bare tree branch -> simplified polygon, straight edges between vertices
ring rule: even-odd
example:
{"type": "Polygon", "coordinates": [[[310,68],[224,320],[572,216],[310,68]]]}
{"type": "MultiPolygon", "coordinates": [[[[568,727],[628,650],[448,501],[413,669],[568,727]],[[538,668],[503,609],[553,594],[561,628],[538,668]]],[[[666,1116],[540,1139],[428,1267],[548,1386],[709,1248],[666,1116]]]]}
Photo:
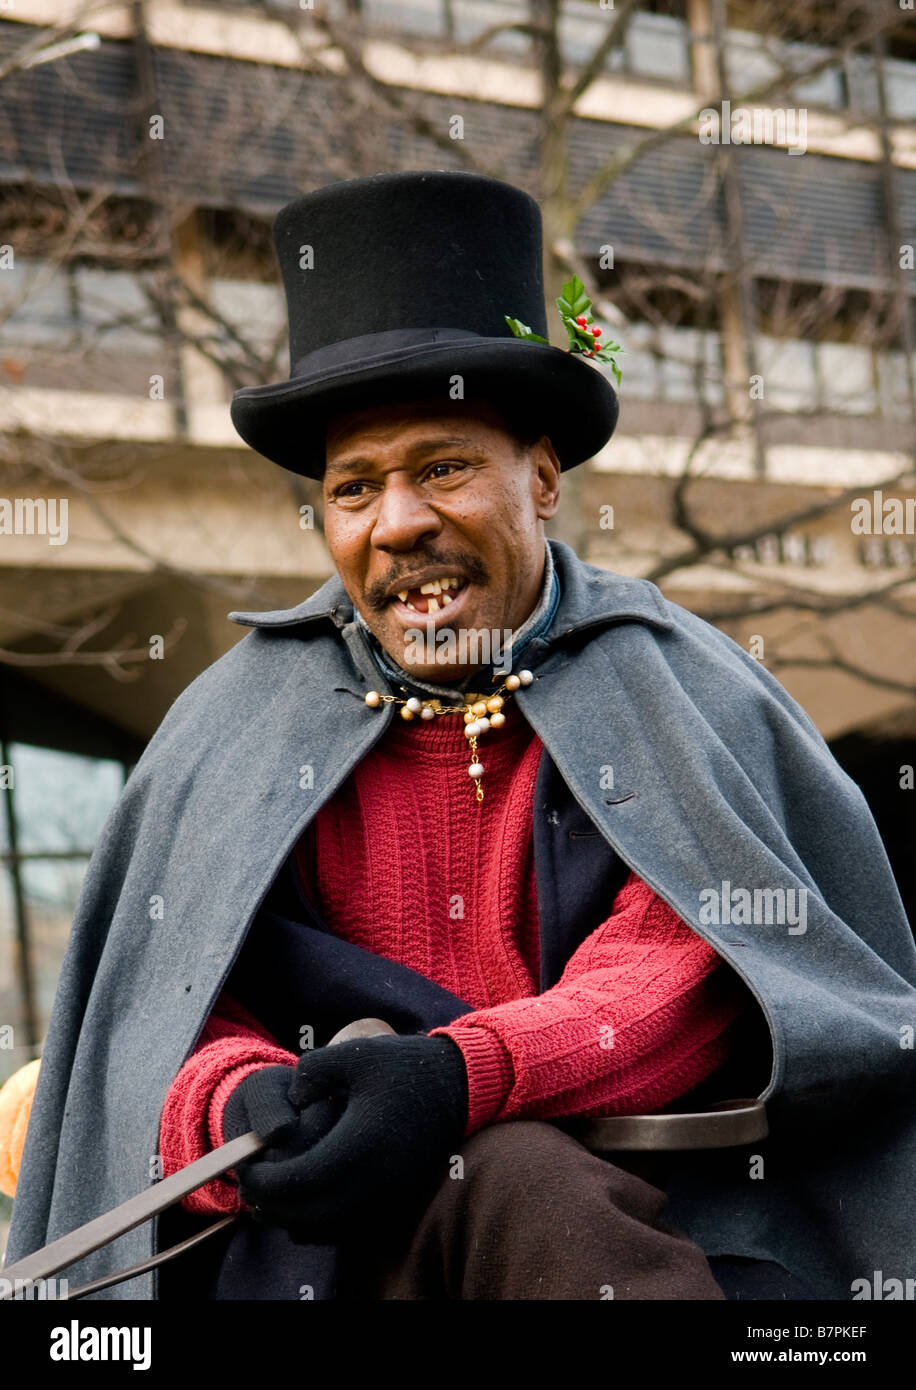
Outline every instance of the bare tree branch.
{"type": "MultiPolygon", "coordinates": [[[[116,607],[107,609],[75,627],[42,623],[36,619],[31,623],[35,630],[62,640],[62,645],[51,653],[38,653],[15,651],[0,647],[0,664],[22,668],[43,668],[67,665],[102,667],[112,678],[120,682],[130,682],[139,678],[142,667],[150,661],[150,645],[132,646],[136,639],[135,634],[128,634],[120,639],[120,643],[103,650],[84,650],[85,644],[113,621],[120,609],[116,607]]],[[[175,647],[188,626],[187,619],[178,618],[162,639],[162,653],[175,647]]]]}
{"type": "Polygon", "coordinates": [[[42,50],[54,43],[76,34],[83,29],[93,15],[111,11],[114,7],[111,0],[99,0],[95,3],[90,0],[70,19],[63,23],[50,26],[35,33],[33,37],[25,42],[7,59],[0,63],[0,81],[16,72],[25,70],[42,50]]]}
{"type": "Polygon", "coordinates": [[[561,118],[566,118],[571,115],[576,103],[597,78],[602,75],[609,55],[624,39],[632,16],[637,8],[638,0],[622,0],[620,6],[614,10],[614,19],[604,37],[565,94],[565,99],[560,109],[561,118]]]}
{"type": "MultiPolygon", "coordinates": [[[[705,101],[689,115],[670,125],[653,131],[648,135],[627,145],[610,156],[584,182],[569,210],[570,219],[574,226],[589,208],[600,199],[608,187],[636,162],[677,136],[692,133],[706,105],[705,101]]],[[[874,16],[857,31],[825,56],[797,69],[782,68],[778,73],[744,92],[734,96],[733,101],[744,106],[760,105],[770,97],[810,80],[836,64],[839,58],[844,57],[871,40],[875,33],[883,32],[900,21],[891,11],[874,16]]]]}

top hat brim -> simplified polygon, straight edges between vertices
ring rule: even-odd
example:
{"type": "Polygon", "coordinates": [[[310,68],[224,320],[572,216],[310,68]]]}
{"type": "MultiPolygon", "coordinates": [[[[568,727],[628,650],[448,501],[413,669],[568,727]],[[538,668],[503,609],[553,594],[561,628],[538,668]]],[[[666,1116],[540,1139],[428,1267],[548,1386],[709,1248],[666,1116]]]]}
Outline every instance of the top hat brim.
{"type": "Polygon", "coordinates": [[[606,376],[584,359],[556,347],[513,338],[481,338],[475,341],[432,342],[366,357],[357,355],[353,362],[328,370],[293,376],[284,382],[236,390],[231,403],[231,420],[242,439],[263,456],[294,473],[321,480],[325,466],[325,429],[328,421],[339,414],[382,403],[424,399],[440,403],[445,412],[453,402],[452,385],[460,377],[463,403],[480,400],[503,408],[549,437],[564,471],[594,456],[610,438],[618,419],[618,398],[606,376]]]}

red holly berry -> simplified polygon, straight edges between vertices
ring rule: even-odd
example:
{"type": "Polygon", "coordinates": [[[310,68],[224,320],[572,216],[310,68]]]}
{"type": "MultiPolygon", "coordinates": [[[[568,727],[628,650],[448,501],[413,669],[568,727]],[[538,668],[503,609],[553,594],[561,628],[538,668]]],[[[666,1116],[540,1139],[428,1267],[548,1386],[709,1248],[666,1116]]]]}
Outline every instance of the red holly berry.
{"type": "Polygon", "coordinates": [[[577,324],[584,328],[587,324],[588,320],[584,314],[580,314],[575,320],[577,324]]]}
{"type": "Polygon", "coordinates": [[[602,333],[602,329],[598,326],[594,326],[591,331],[595,338],[599,337],[602,333]]]}

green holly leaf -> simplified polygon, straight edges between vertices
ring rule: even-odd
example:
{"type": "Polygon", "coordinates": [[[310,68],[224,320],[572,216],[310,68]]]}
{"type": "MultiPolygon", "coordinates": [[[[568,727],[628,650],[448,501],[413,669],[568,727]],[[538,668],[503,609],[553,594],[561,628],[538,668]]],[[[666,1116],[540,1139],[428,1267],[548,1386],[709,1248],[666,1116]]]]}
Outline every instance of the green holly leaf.
{"type": "Polygon", "coordinates": [[[561,293],[556,302],[562,316],[574,318],[581,313],[591,318],[591,301],[585,290],[585,286],[578,276],[574,276],[562,286],[561,293]]]}
{"type": "Polygon", "coordinates": [[[600,350],[596,350],[595,356],[596,360],[600,360],[609,364],[619,387],[622,375],[621,370],[614,358],[614,353],[623,351],[619,344],[609,344],[604,345],[600,350]]]}
{"type": "MultiPolygon", "coordinates": [[[[619,387],[622,375],[613,354],[624,351],[619,344],[608,342],[599,345],[590,329],[594,322],[591,301],[580,278],[575,275],[563,284],[561,293],[555,301],[569,338],[568,352],[575,355],[587,355],[590,359],[608,363],[619,387]],[[585,326],[575,322],[580,315],[586,319],[585,326]]],[[[549,340],[535,333],[519,320],[504,316],[514,336],[529,341],[549,344],[549,340]]]]}
{"type": "Polygon", "coordinates": [[[564,322],[570,337],[570,347],[577,346],[588,349],[594,347],[594,337],[588,330],[575,322],[575,320],[564,317],[564,322]]]}
{"type": "Polygon", "coordinates": [[[548,343],[548,340],[537,334],[528,326],[523,323],[519,320],[508,316],[504,316],[506,321],[515,337],[528,341],[543,343],[548,343]]]}

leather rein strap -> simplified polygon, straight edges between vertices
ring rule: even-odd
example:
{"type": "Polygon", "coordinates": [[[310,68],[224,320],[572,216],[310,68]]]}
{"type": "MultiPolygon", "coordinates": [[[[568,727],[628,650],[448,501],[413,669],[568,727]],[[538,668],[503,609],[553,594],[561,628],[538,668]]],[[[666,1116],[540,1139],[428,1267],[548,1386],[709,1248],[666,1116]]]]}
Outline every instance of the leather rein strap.
{"type": "Polygon", "coordinates": [[[769,1132],[765,1104],[751,1098],[716,1103],[707,1111],[641,1115],[628,1115],[564,1122],[564,1127],[581,1143],[593,1152],[636,1151],[654,1152],[665,1151],[705,1150],[741,1146],[766,1138],[769,1132]]]}
{"type": "MultiPolygon", "coordinates": [[[[0,1300],[14,1298],[16,1283],[23,1284],[46,1278],[67,1267],[163,1211],[207,1182],[212,1180],[265,1147],[264,1141],[251,1131],[219,1147],[116,1207],[2,1270],[2,1278],[13,1283],[13,1289],[0,1293],[0,1300]]],[[[82,1296],[91,1290],[121,1281],[183,1251],[228,1224],[226,1219],[221,1219],[205,1231],[143,1263],[68,1293],[65,1297],[71,1299],[82,1296]]]]}
{"type": "MultiPolygon", "coordinates": [[[[148,1189],[3,1270],[1,1277],[12,1286],[6,1291],[0,1290],[0,1301],[14,1299],[17,1283],[20,1291],[34,1281],[47,1278],[157,1215],[206,1183],[220,1176],[240,1162],[260,1152],[266,1145],[253,1130],[215,1149],[148,1189]]],[[[238,1214],[221,1219],[195,1235],[139,1263],[66,1293],[61,1301],[73,1300],[145,1272],[191,1248],[228,1226],[238,1214]]],[[[338,1031],[329,1042],[328,1046],[358,1038],[395,1033],[390,1025],[379,1018],[359,1019],[338,1031]]]]}

